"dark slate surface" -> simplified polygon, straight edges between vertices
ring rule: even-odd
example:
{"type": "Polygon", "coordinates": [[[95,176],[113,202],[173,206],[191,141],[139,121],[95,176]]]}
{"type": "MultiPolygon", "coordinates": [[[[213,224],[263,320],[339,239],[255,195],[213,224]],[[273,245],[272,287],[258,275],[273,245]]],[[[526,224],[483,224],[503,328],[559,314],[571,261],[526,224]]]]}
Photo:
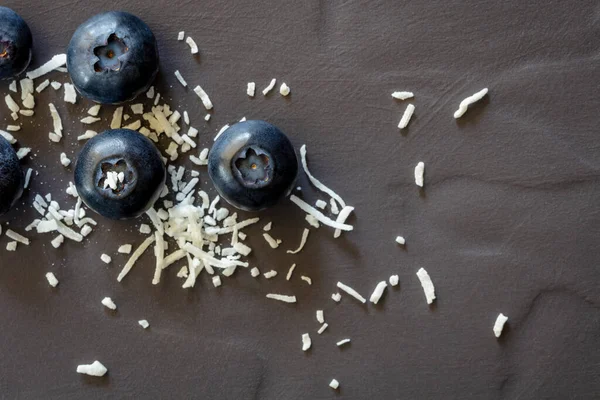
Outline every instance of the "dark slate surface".
{"type": "MultiPolygon", "coordinates": [[[[356,208],[355,231],[335,241],[327,227],[312,233],[304,252],[292,257],[284,251],[297,246],[304,223],[302,213],[289,201],[262,215],[285,245],[273,252],[259,236],[260,227],[249,230],[253,265],[281,272],[275,280],[254,279],[242,270],[216,290],[204,274],[194,290],[182,290],[174,266],[157,286],[150,285],[155,261],[148,251],[121,285],[115,279],[127,257],[115,253],[120,243],[140,244],[139,223],[103,221],[84,244],[66,243],[57,251],[49,245],[53,235],[30,234],[32,245],[8,254],[4,234],[0,239],[0,397],[31,399],[131,398],[274,399],[595,399],[600,392],[599,234],[600,230],[600,147],[598,143],[600,10],[597,1],[266,1],[141,1],[8,0],[2,4],[16,9],[28,22],[35,37],[34,67],[66,49],[71,34],[81,22],[99,11],[119,8],[136,13],[150,25],[159,40],[162,69],[157,85],[173,106],[189,112],[194,126],[200,129],[199,144],[208,146],[219,127],[242,117],[267,119],[289,134],[296,146],[307,143],[312,171],[356,208]],[[380,306],[363,306],[346,296],[338,306],[329,299],[339,279],[368,296],[377,283],[393,274],[400,274],[401,286],[387,292],[380,306]],[[202,84],[215,104],[213,120],[205,124],[203,107],[190,89],[183,90],[172,74],[178,68],[192,86],[202,84]],[[246,81],[256,81],[258,92],[274,77],[289,84],[293,94],[286,100],[276,93],[249,99],[245,93],[246,81]],[[407,103],[391,99],[393,90],[414,90],[416,113],[406,133],[395,128],[407,103]],[[491,93],[457,122],[451,117],[461,99],[487,86],[491,93]],[[439,301],[429,308],[414,272],[426,267],[436,286],[439,301]],[[76,364],[100,360],[110,369],[105,378],[88,378],[75,373],[76,364]],[[421,193],[413,183],[413,166],[422,159],[426,165],[426,189],[421,193]],[[196,59],[176,36],[180,29],[192,35],[202,50],[196,59]],[[264,299],[267,292],[295,293],[300,300],[294,306],[264,299]],[[504,336],[496,341],[491,328],[499,311],[510,317],[504,336]],[[315,310],[323,307],[330,329],[318,337],[315,310]],[[310,331],[314,346],[308,354],[301,351],[301,334],[310,331]],[[107,312],[99,302],[110,295],[119,306],[117,313],[107,312]],[[50,289],[43,274],[54,270],[61,284],[50,289]],[[292,283],[282,278],[289,266],[298,263],[292,283]],[[400,233],[407,237],[407,248],[399,248],[392,240],[400,233]],[[342,384],[338,394],[327,386],[333,376],[342,384]],[[110,267],[99,261],[103,251],[114,256],[110,267]],[[341,350],[334,343],[347,336],[353,342],[341,350]],[[147,318],[152,326],[144,332],[136,322],[147,318]],[[298,279],[302,273],[314,279],[311,287],[298,279]]],[[[63,104],[62,97],[50,88],[37,98],[35,119],[21,118],[23,129],[15,135],[21,144],[35,148],[26,165],[38,171],[20,206],[0,221],[20,232],[36,215],[29,205],[35,194],[51,192],[64,208],[74,206],[64,191],[72,172],[58,164],[62,150],[75,159],[80,146],[74,138],[86,129],[78,121],[91,104],[79,98],[77,106],[63,104]],[[59,144],[49,144],[49,100],[56,103],[65,123],[66,138],[59,144]]],[[[301,176],[304,197],[311,202],[323,197],[301,176]]],[[[112,108],[104,107],[98,129],[109,125],[112,108]]],[[[5,126],[11,120],[4,104],[0,109],[5,126]]],[[[51,77],[64,83],[67,75],[56,73],[51,77]]]]}

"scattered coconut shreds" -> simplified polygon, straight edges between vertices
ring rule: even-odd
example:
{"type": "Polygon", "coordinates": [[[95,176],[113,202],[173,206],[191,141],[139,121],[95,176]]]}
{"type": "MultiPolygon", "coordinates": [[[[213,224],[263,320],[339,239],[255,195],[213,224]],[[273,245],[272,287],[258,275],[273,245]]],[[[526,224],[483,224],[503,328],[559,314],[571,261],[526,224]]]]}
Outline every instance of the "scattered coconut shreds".
{"type": "Polygon", "coordinates": [[[310,277],[302,275],[301,278],[301,280],[305,281],[308,285],[312,285],[312,279],[310,277]]]}
{"type": "Polygon", "coordinates": [[[248,82],[247,85],[247,95],[250,97],[254,97],[255,95],[255,90],[256,86],[255,82],[248,82]]]}
{"type": "Polygon", "coordinates": [[[414,172],[415,184],[420,187],[423,187],[424,183],[424,170],[425,166],[423,162],[419,162],[416,166],[414,170],[414,172]]]}
{"type": "Polygon", "coordinates": [[[143,243],[136,249],[117,277],[117,281],[121,282],[123,278],[127,275],[139,258],[154,241],[154,237],[153,235],[145,239],[143,243]]]}
{"type": "Polygon", "coordinates": [[[393,275],[389,277],[389,282],[391,286],[397,286],[399,283],[399,276],[397,275],[393,275]]]}
{"type": "Polygon", "coordinates": [[[101,258],[101,259],[104,263],[108,264],[112,261],[111,257],[106,254],[102,254],[100,258],[101,258]]]}
{"type": "Polygon", "coordinates": [[[86,124],[92,124],[101,120],[101,118],[90,116],[88,116],[81,119],[80,122],[86,124]]]}
{"type": "Polygon", "coordinates": [[[316,318],[319,323],[323,324],[325,322],[324,315],[324,311],[322,310],[317,310],[316,313],[316,318]]]}
{"type": "Polygon", "coordinates": [[[309,224],[310,225],[318,229],[320,226],[320,224],[318,220],[313,215],[307,214],[306,213],[305,219],[309,224]]]}
{"type": "Polygon", "coordinates": [[[162,232],[155,231],[155,242],[154,253],[156,261],[155,264],[155,270],[152,282],[153,285],[157,285],[160,281],[163,267],[164,254],[165,250],[165,243],[162,232]]]}
{"type": "Polygon", "coordinates": [[[54,90],[58,90],[62,87],[62,83],[56,81],[52,81],[51,84],[51,85],[54,90]]]}
{"type": "Polygon", "coordinates": [[[58,236],[51,241],[51,245],[55,248],[59,248],[64,242],[64,235],[60,234],[58,236]]]}
{"type": "Polygon", "coordinates": [[[362,303],[366,303],[366,299],[357,292],[357,291],[341,282],[337,282],[337,287],[362,303]]]}
{"type": "Polygon", "coordinates": [[[322,323],[322,326],[318,329],[317,333],[320,335],[328,328],[328,324],[326,323],[322,323]]]}
{"type": "Polygon", "coordinates": [[[1,130],[0,131],[0,136],[1,136],[5,139],[11,144],[15,144],[17,142],[13,135],[5,131],[1,130]]]}
{"type": "Polygon", "coordinates": [[[218,287],[221,286],[222,282],[221,281],[220,276],[216,275],[217,276],[212,277],[212,282],[214,287],[218,287]]]}
{"type": "Polygon", "coordinates": [[[20,109],[19,105],[16,103],[10,94],[7,94],[5,97],[5,102],[8,108],[13,112],[18,112],[20,109]]]}
{"type": "Polygon", "coordinates": [[[204,118],[205,121],[209,121],[211,118],[211,114],[206,114],[204,118]]]}
{"type": "Polygon", "coordinates": [[[286,280],[289,281],[290,281],[291,278],[293,273],[296,266],[296,264],[292,264],[288,271],[287,275],[286,276],[286,280]]]}
{"type": "Polygon", "coordinates": [[[179,82],[180,82],[182,86],[187,87],[187,83],[178,70],[177,69],[174,73],[174,74],[179,82]]]}
{"type": "Polygon", "coordinates": [[[56,55],[50,60],[38,68],[34,70],[27,72],[26,76],[30,79],[35,79],[48,73],[60,67],[63,67],[66,63],[66,54],[60,54],[56,55]]]}
{"type": "Polygon", "coordinates": [[[13,80],[9,85],[9,90],[15,93],[17,93],[17,84],[16,80],[13,80]]]}
{"type": "Polygon", "coordinates": [[[324,210],[326,208],[327,204],[328,203],[324,201],[320,199],[316,201],[315,206],[317,208],[324,210]]]}
{"type": "Polygon", "coordinates": [[[7,243],[6,248],[7,251],[16,251],[17,247],[17,243],[16,241],[12,241],[7,243]]]}
{"type": "MultiPolygon", "coordinates": [[[[345,223],[350,214],[354,211],[354,207],[349,206],[345,206],[340,212],[337,217],[336,219],[336,223],[345,223]]],[[[337,228],[334,232],[334,238],[339,238],[341,234],[341,230],[337,228]]]]}
{"type": "Polygon", "coordinates": [[[194,88],[194,91],[201,100],[206,110],[210,110],[214,107],[208,95],[207,94],[200,85],[199,85],[194,88]]]}
{"type": "Polygon", "coordinates": [[[275,239],[268,233],[263,233],[263,236],[265,240],[266,240],[270,247],[274,249],[278,248],[281,242],[281,240],[275,239]]]}
{"type": "Polygon", "coordinates": [[[342,340],[337,342],[336,345],[339,347],[343,346],[345,344],[350,343],[351,340],[348,338],[342,340]]]}
{"type": "Polygon", "coordinates": [[[179,41],[183,41],[185,37],[185,33],[184,31],[180,31],[178,34],[177,40],[179,41]]]}
{"type": "Polygon", "coordinates": [[[152,85],[146,93],[147,98],[152,99],[153,99],[155,94],[155,89],[152,85]]]}
{"type": "Polygon", "coordinates": [[[267,223],[263,228],[263,231],[267,232],[271,230],[272,226],[272,222],[267,223]]]}
{"type": "Polygon", "coordinates": [[[10,115],[13,120],[15,121],[19,119],[19,114],[16,112],[12,112],[10,115]]]}
{"type": "Polygon", "coordinates": [[[395,242],[401,245],[405,245],[406,242],[404,237],[402,236],[397,236],[395,240],[395,242]]]}
{"type": "Polygon", "coordinates": [[[255,268],[252,268],[250,272],[252,277],[256,278],[257,277],[260,275],[260,271],[257,267],[253,267],[255,268]]]}
{"type": "Polygon", "coordinates": [[[30,117],[34,115],[34,110],[27,110],[21,109],[20,111],[19,109],[19,114],[23,115],[24,116],[30,117]]]}
{"type": "Polygon", "coordinates": [[[313,216],[320,222],[331,227],[345,231],[353,231],[353,226],[338,222],[332,220],[316,209],[296,196],[291,194],[290,200],[301,208],[305,212],[313,216]]]}
{"type": "Polygon", "coordinates": [[[457,119],[464,115],[470,105],[482,99],[488,92],[488,88],[484,88],[478,92],[468,97],[461,101],[458,110],[454,114],[454,118],[457,119]]]}
{"type": "Polygon", "coordinates": [[[286,253],[291,254],[296,254],[300,252],[304,247],[307,241],[308,236],[310,232],[311,231],[307,228],[304,228],[299,247],[295,250],[287,250],[286,253]]]}
{"type": "Polygon", "coordinates": [[[426,270],[424,268],[420,268],[416,274],[420,281],[425,294],[426,298],[428,304],[432,304],[435,299],[436,299],[435,290],[434,286],[430,277],[426,270]]]}
{"type": "Polygon", "coordinates": [[[306,156],[307,152],[306,145],[302,145],[300,150],[301,158],[301,163],[306,175],[311,183],[319,190],[327,194],[336,201],[343,207],[347,206],[346,205],[342,198],[336,193],[322,183],[316,178],[311,174],[308,168],[306,156]]]}
{"type": "Polygon", "coordinates": [[[71,164],[71,160],[67,157],[65,153],[64,152],[60,154],[60,160],[61,164],[65,167],[67,167],[71,164]]]}
{"type": "Polygon", "coordinates": [[[183,113],[184,123],[188,125],[190,124],[190,122],[189,115],[187,111],[184,111],[183,113]]]}
{"type": "Polygon", "coordinates": [[[139,320],[138,323],[143,329],[147,329],[150,326],[148,321],[144,319],[145,320],[139,320]]]}
{"type": "Polygon", "coordinates": [[[264,88],[262,92],[265,97],[275,86],[276,84],[276,78],[273,78],[270,82],[268,86],[264,88]]]}
{"type": "Polygon", "coordinates": [[[370,301],[375,304],[378,304],[379,301],[383,295],[386,288],[387,288],[387,284],[386,281],[380,281],[376,286],[373,292],[370,297],[370,301]]]}
{"type": "Polygon", "coordinates": [[[229,128],[229,124],[227,124],[222,127],[214,138],[213,141],[215,141],[229,128]]]}
{"type": "Polygon", "coordinates": [[[415,106],[413,104],[409,104],[406,108],[400,121],[398,127],[400,129],[404,129],[407,127],[410,120],[415,110],[415,106]]]}
{"type": "Polygon", "coordinates": [[[122,254],[130,254],[132,249],[132,245],[130,244],[124,244],[119,247],[117,251],[122,254]]]}
{"type": "Polygon", "coordinates": [[[494,335],[498,338],[501,336],[504,326],[508,319],[508,317],[501,313],[500,313],[497,318],[494,325],[493,329],[494,335]]]}
{"type": "MultiPolygon", "coordinates": [[[[24,188],[27,189],[29,186],[30,181],[33,170],[30,167],[27,171],[25,178],[24,188]]],[[[0,134],[2,133],[1,131],[0,134]]]]}
{"type": "Polygon", "coordinates": [[[182,266],[180,270],[178,272],[176,276],[180,278],[186,278],[189,276],[188,273],[188,267],[186,266],[182,266]]]}
{"type": "Polygon", "coordinates": [[[287,303],[296,303],[296,296],[284,295],[270,293],[266,295],[267,298],[287,303]]]}
{"type": "Polygon", "coordinates": [[[7,131],[14,132],[19,131],[21,129],[20,125],[8,125],[6,129],[7,131]]]}
{"type": "Polygon", "coordinates": [[[284,82],[280,87],[280,94],[285,97],[286,96],[288,96],[290,92],[290,89],[288,85],[284,82]]]}
{"type": "Polygon", "coordinates": [[[263,274],[266,279],[270,279],[274,278],[278,273],[274,269],[263,274]]]}
{"type": "Polygon", "coordinates": [[[116,305],[110,297],[105,297],[101,302],[104,306],[112,310],[116,310],[117,306],[116,305]]]}
{"type": "Polygon", "coordinates": [[[149,234],[151,233],[151,229],[149,225],[145,224],[141,224],[139,229],[140,233],[145,234],[149,234]]]}
{"type": "Polygon", "coordinates": [[[396,99],[403,100],[404,100],[415,97],[413,92],[403,91],[397,91],[392,93],[392,97],[396,99]]]}
{"type": "Polygon", "coordinates": [[[191,50],[191,54],[197,54],[199,50],[197,45],[193,39],[189,36],[185,40],[191,50]]]}
{"type": "Polygon", "coordinates": [[[96,131],[91,130],[87,130],[85,133],[77,137],[77,139],[78,141],[91,139],[92,138],[98,134],[96,131]]]}
{"type": "Polygon", "coordinates": [[[63,85],[64,89],[64,101],[70,103],[74,104],[76,103],[77,95],[75,89],[73,85],[69,83],[66,83],[63,85]]]}
{"type": "Polygon", "coordinates": [[[60,283],[52,272],[48,272],[45,276],[50,286],[55,287],[60,283]]]}
{"type": "Polygon", "coordinates": [[[154,101],[154,105],[157,106],[160,100],[161,96],[161,94],[159,93],[157,93],[155,98],[154,101]]]}
{"type": "Polygon", "coordinates": [[[334,301],[339,303],[341,300],[341,294],[339,293],[333,293],[331,296],[332,300],[334,300],[334,301]]]}
{"type": "Polygon", "coordinates": [[[94,117],[98,116],[99,112],[101,108],[101,105],[97,104],[88,109],[87,113],[92,116],[94,117]]]}
{"type": "Polygon", "coordinates": [[[96,360],[91,364],[87,364],[78,365],[76,371],[80,374],[84,374],[92,376],[100,377],[105,375],[108,370],[103,364],[96,360]]]}
{"type": "Polygon", "coordinates": [[[34,92],[34,83],[32,79],[24,78],[26,79],[21,79],[19,82],[21,89],[21,100],[25,102],[25,100],[29,94],[33,94],[34,92]]]}
{"type": "Polygon", "coordinates": [[[136,104],[132,104],[130,107],[133,113],[134,114],[138,115],[142,115],[144,111],[143,105],[142,103],[138,103],[136,104]]]}
{"type": "Polygon", "coordinates": [[[54,134],[60,138],[62,137],[62,133],[63,127],[61,119],[54,104],[50,103],[49,104],[49,108],[53,123],[54,134]]]}
{"type": "Polygon", "coordinates": [[[31,244],[29,239],[10,229],[8,229],[5,234],[8,237],[13,240],[23,244],[27,245],[31,244]]]}
{"type": "Polygon", "coordinates": [[[339,387],[339,383],[336,379],[332,379],[330,383],[329,384],[329,385],[332,389],[337,390],[339,387]]]}
{"type": "Polygon", "coordinates": [[[117,129],[121,128],[122,123],[123,107],[121,106],[116,108],[113,114],[110,126],[111,129],[117,129]]]}
{"type": "Polygon", "coordinates": [[[306,334],[302,334],[302,350],[304,351],[308,351],[311,347],[311,339],[308,333],[304,333],[306,334]]]}

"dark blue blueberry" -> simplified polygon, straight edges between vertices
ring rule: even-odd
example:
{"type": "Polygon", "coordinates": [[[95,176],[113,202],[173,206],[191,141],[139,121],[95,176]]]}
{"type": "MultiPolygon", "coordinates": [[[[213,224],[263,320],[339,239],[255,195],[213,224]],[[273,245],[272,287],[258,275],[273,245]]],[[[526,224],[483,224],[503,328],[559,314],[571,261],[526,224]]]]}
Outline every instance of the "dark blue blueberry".
{"type": "Polygon", "coordinates": [[[127,129],[117,129],[106,131],[89,140],[80,153],[77,160],[74,173],[75,185],[79,195],[85,204],[91,209],[107,218],[116,219],[123,219],[134,218],[142,214],[152,206],[162,191],[166,177],[165,167],[159,152],[150,140],[135,131],[127,129]],[[123,181],[116,179],[116,187],[111,187],[109,175],[114,176],[115,172],[118,176],[122,172],[123,181]]]}
{"type": "Polygon", "coordinates": [[[0,215],[5,214],[20,197],[23,191],[24,179],[17,155],[9,142],[0,135],[0,215]]]}
{"type": "Polygon", "coordinates": [[[82,95],[100,103],[116,104],[128,101],[149,89],[159,69],[159,58],[156,40],[150,28],[139,18],[129,13],[112,11],[96,15],[79,26],[71,39],[67,52],[67,67],[73,84],[82,95]]]}
{"type": "Polygon", "coordinates": [[[32,53],[32,34],[26,22],[16,13],[12,10],[6,7],[0,7],[0,79],[6,79],[18,76],[26,69],[30,62],[32,53]]]}
{"type": "Polygon", "coordinates": [[[215,142],[210,152],[208,163],[208,172],[219,194],[232,205],[240,209],[248,211],[258,211],[274,205],[282,198],[289,195],[294,185],[298,172],[298,163],[294,148],[288,137],[276,127],[264,121],[256,120],[235,123],[225,131],[221,135],[215,142]]]}

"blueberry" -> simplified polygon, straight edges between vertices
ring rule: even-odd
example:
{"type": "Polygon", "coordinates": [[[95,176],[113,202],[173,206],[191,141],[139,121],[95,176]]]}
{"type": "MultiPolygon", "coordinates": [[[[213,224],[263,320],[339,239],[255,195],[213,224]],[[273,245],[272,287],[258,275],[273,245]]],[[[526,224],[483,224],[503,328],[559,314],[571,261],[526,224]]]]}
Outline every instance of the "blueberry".
{"type": "Polygon", "coordinates": [[[117,129],[106,131],[89,140],[80,153],[77,160],[74,173],[75,185],[79,195],[85,204],[94,211],[108,218],[115,219],[123,219],[134,218],[142,214],[152,206],[162,191],[166,177],[165,167],[160,154],[152,142],[137,132],[129,129],[117,129]]]}
{"type": "Polygon", "coordinates": [[[9,142],[0,135],[0,215],[7,213],[12,206],[20,197],[23,191],[24,179],[17,155],[9,142]]]}
{"type": "Polygon", "coordinates": [[[0,7],[0,79],[6,79],[18,76],[27,68],[30,62],[32,53],[32,34],[26,22],[16,13],[12,10],[6,7],[0,7]]]}
{"type": "Polygon", "coordinates": [[[67,67],[73,84],[82,95],[98,103],[117,104],[131,100],[148,89],[154,80],[159,68],[159,58],[156,40],[150,28],[139,18],[129,13],[112,11],[96,15],[79,26],[71,39],[67,52],[67,67]]]}
{"type": "Polygon", "coordinates": [[[258,211],[274,205],[282,198],[289,195],[294,185],[298,172],[298,164],[294,148],[288,137],[272,124],[258,120],[251,120],[234,124],[221,134],[212,147],[208,162],[208,172],[219,194],[233,206],[246,211],[258,211]]]}

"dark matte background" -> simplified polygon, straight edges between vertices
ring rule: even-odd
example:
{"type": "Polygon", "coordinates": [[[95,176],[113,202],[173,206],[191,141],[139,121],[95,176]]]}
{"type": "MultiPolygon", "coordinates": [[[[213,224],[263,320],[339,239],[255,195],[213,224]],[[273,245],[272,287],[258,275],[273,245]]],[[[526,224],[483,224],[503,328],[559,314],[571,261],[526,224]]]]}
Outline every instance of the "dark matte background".
{"type": "MultiPolygon", "coordinates": [[[[103,221],[83,245],[70,242],[55,251],[49,243],[54,236],[29,233],[33,244],[10,254],[4,250],[8,239],[0,237],[0,397],[31,399],[134,398],[261,399],[595,399],[600,393],[599,233],[600,227],[599,61],[600,7],[597,1],[232,1],[124,1],[10,0],[2,3],[23,14],[35,37],[34,67],[64,51],[76,26],[97,12],[117,8],[137,13],[151,26],[159,42],[162,70],[156,85],[175,107],[188,110],[202,145],[209,145],[219,127],[242,117],[267,119],[287,132],[297,146],[307,143],[312,171],[356,208],[354,231],[335,241],[328,227],[313,232],[304,251],[295,257],[284,252],[297,246],[304,223],[302,213],[289,201],[262,215],[285,244],[275,252],[266,246],[255,226],[251,261],[265,272],[272,267],[281,273],[275,280],[253,279],[243,270],[215,290],[205,274],[193,290],[182,290],[173,266],[157,287],[150,285],[155,261],[149,250],[121,285],[115,279],[127,257],[115,253],[121,243],[140,244],[139,223],[103,221]],[[329,299],[339,279],[368,296],[377,282],[399,273],[401,286],[388,292],[379,306],[363,306],[346,296],[338,306],[329,299]],[[201,83],[215,104],[213,120],[205,124],[200,100],[177,83],[172,73],[178,68],[192,87],[201,83]],[[293,94],[285,100],[278,93],[249,99],[245,93],[246,81],[256,81],[258,94],[273,76],[289,84],[293,94]],[[395,128],[407,103],[391,99],[393,90],[414,90],[416,113],[405,133],[395,128]],[[491,93],[457,122],[451,117],[461,99],[487,86],[491,93]],[[429,308],[414,272],[425,266],[434,280],[439,301],[429,308]],[[76,375],[75,365],[100,359],[110,370],[104,379],[76,375]],[[426,165],[426,189],[421,193],[413,182],[413,166],[422,159],[426,165]],[[499,311],[511,317],[503,337],[496,341],[491,328],[499,311]],[[200,57],[192,57],[186,44],[176,41],[177,32],[184,29],[200,46],[200,57]],[[295,293],[300,300],[294,306],[264,299],[267,292],[295,293]],[[323,307],[330,329],[318,337],[315,309],[323,307]],[[314,346],[308,354],[301,351],[301,333],[311,332],[314,346]],[[107,312],[99,302],[110,295],[119,306],[117,313],[107,312]],[[54,270],[61,284],[51,289],[43,276],[54,270]],[[282,278],[292,262],[299,264],[292,283],[282,278]],[[338,394],[327,386],[333,376],[342,383],[338,394]],[[334,343],[347,336],[352,345],[339,350],[334,343]],[[399,233],[407,237],[406,249],[393,243],[399,233]],[[109,267],[99,260],[104,251],[114,257],[109,267]],[[299,280],[301,273],[313,277],[312,288],[299,280]],[[136,324],[144,317],[151,322],[146,332],[136,324]]],[[[61,95],[50,88],[37,97],[36,117],[24,123],[18,142],[36,149],[26,164],[38,171],[20,206],[1,221],[21,232],[36,215],[29,205],[35,194],[51,192],[65,209],[75,204],[63,191],[72,174],[58,163],[61,150],[75,158],[80,146],[74,138],[86,128],[78,122],[91,104],[80,98],[75,106],[63,104],[61,95]],[[64,118],[66,137],[60,144],[49,144],[47,101],[54,101],[64,118]]],[[[305,198],[313,202],[321,195],[300,178],[305,198]]],[[[113,108],[104,107],[102,125],[107,128],[113,108]]],[[[0,109],[5,125],[10,119],[4,104],[0,109]]],[[[69,78],[57,72],[51,77],[63,82],[69,78]]]]}

